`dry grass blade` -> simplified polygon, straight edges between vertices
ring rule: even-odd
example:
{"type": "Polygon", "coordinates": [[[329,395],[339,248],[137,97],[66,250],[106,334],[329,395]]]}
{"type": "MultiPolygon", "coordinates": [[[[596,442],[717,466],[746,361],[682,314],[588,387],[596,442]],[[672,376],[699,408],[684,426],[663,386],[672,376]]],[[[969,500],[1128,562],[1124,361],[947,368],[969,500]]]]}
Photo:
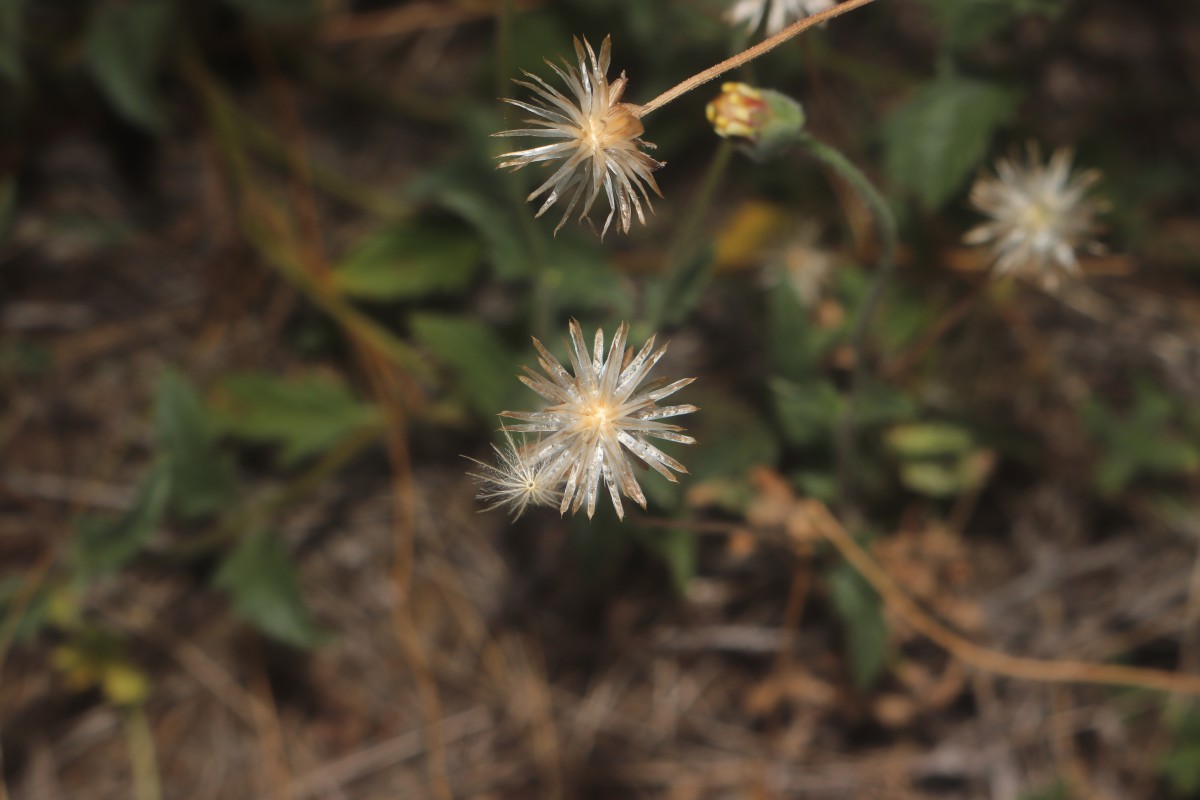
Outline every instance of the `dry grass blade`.
{"type": "Polygon", "coordinates": [[[1051,660],[1019,657],[980,646],[953,631],[920,607],[872,557],[849,534],[821,502],[814,500],[797,500],[787,530],[795,543],[808,545],[813,532],[831,544],[871,585],[888,605],[903,617],[906,622],[930,640],[964,663],[984,671],[1017,679],[1042,682],[1093,684],[1135,687],[1200,696],[1200,676],[1154,669],[1066,660],[1051,660]]]}

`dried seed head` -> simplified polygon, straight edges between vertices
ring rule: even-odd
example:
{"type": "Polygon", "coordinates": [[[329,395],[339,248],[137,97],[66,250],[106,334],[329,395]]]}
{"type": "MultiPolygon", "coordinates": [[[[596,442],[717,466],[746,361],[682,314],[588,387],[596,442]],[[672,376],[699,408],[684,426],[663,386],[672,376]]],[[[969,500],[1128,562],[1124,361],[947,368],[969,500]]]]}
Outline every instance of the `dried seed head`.
{"type": "Polygon", "coordinates": [[[1072,171],[1073,152],[1067,148],[1058,149],[1044,165],[1038,146],[1030,142],[1024,164],[1014,157],[997,161],[995,177],[986,175],[977,179],[970,192],[970,204],[991,219],[968,232],[963,238],[967,244],[992,246],[996,274],[1019,274],[1037,281],[1046,288],[1054,288],[1062,276],[1079,273],[1076,251],[1100,252],[1103,248],[1095,238],[1098,227],[1096,218],[1106,207],[1104,203],[1087,197],[1088,192],[1100,178],[1098,170],[1072,171]]]}
{"type": "Polygon", "coordinates": [[[531,466],[544,471],[548,478],[563,484],[559,513],[576,512],[586,500],[588,518],[594,514],[601,478],[605,484],[618,517],[623,518],[622,493],[645,509],[646,499],[635,476],[630,453],[670,481],[678,482],[672,472],[687,473],[686,467],[648,442],[648,437],[691,445],[696,440],[681,433],[682,428],[659,420],[691,413],[699,409],[692,405],[658,407],[657,402],[693,382],[691,378],[667,384],[658,380],[642,387],[641,383],[666,350],[666,345],[655,351],[653,336],[635,356],[625,348],[629,325],[622,322],[605,357],[603,331],[598,329],[590,353],[577,321],[571,320],[569,352],[573,375],[534,338],[544,376],[526,367],[520,380],[552,404],[539,412],[503,412],[500,416],[523,420],[525,424],[509,426],[509,430],[546,435],[527,456],[531,466]]]}
{"type": "Polygon", "coordinates": [[[503,448],[492,444],[497,463],[492,464],[471,458],[481,471],[469,473],[479,484],[480,490],[476,497],[488,504],[488,510],[495,508],[506,508],[514,521],[519,518],[529,506],[552,506],[558,503],[560,493],[555,479],[551,478],[544,464],[538,464],[530,459],[527,452],[529,445],[518,445],[507,428],[503,429],[505,440],[503,448]]]}
{"type": "Polygon", "coordinates": [[[546,62],[572,92],[573,100],[534,74],[524,73],[531,81],[514,81],[536,95],[529,103],[511,99],[504,101],[535,115],[523,121],[536,127],[503,131],[494,135],[509,137],[524,136],[558,140],[546,145],[502,154],[500,167],[516,170],[536,162],[558,162],[556,171],[526,198],[531,201],[546,195],[537,217],[565,197],[566,207],[555,233],[563,226],[574,209],[580,207],[579,220],[587,218],[603,188],[610,209],[600,235],[606,233],[616,214],[621,232],[629,232],[634,214],[645,224],[643,205],[652,208],[647,187],[661,198],[662,194],[651,173],[663,165],[643,151],[654,146],[640,139],[644,128],[636,113],[637,107],[620,101],[628,82],[624,74],[610,84],[607,78],[611,49],[610,37],[605,38],[598,58],[588,43],[574,39],[577,67],[564,63],[562,67],[546,62]]]}

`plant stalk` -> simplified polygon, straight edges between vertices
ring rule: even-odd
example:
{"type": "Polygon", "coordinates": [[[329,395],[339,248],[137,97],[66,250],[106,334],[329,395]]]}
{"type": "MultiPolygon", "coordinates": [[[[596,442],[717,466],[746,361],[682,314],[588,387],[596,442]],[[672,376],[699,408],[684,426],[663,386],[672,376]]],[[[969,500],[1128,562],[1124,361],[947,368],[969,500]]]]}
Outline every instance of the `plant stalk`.
{"type": "Polygon", "coordinates": [[[643,117],[692,90],[716,78],[753,60],[788,41],[808,29],[874,1],[875,0],[847,0],[842,3],[821,13],[799,20],[773,36],[750,48],[682,81],[645,104],[632,109],[635,116],[643,117]]]}
{"type": "Polygon", "coordinates": [[[835,432],[835,441],[839,500],[842,505],[851,499],[857,447],[857,427],[856,412],[867,376],[866,347],[871,325],[883,294],[894,272],[896,247],[898,242],[897,226],[891,210],[882,196],[866,176],[838,150],[802,132],[798,140],[808,153],[836,172],[850,184],[871,212],[879,241],[879,257],[877,269],[854,324],[850,342],[854,357],[849,396],[835,432]]]}

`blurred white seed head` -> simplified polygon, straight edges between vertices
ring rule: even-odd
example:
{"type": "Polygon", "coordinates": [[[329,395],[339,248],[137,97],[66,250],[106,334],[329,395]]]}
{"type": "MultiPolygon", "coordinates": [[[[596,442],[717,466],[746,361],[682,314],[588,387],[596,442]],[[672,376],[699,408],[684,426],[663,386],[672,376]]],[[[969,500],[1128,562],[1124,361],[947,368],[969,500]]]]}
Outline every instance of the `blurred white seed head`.
{"type": "Polygon", "coordinates": [[[568,97],[537,76],[525,71],[530,81],[513,81],[535,94],[529,103],[508,98],[504,101],[534,115],[523,122],[536,127],[503,131],[494,135],[504,137],[534,137],[557,140],[545,145],[502,154],[500,167],[516,170],[535,162],[549,162],[557,170],[526,198],[530,201],[546,196],[536,216],[540,216],[561,199],[567,203],[562,217],[555,229],[556,234],[576,207],[580,207],[579,220],[587,218],[603,188],[610,209],[600,235],[606,233],[616,214],[618,229],[628,234],[634,214],[645,224],[643,205],[651,207],[648,188],[661,198],[662,194],[651,173],[665,164],[650,157],[642,148],[654,148],[639,137],[645,131],[634,106],[620,102],[628,80],[624,73],[611,84],[607,78],[611,48],[610,37],[605,38],[598,58],[588,43],[574,39],[577,65],[546,63],[568,87],[574,98],[568,97]]]}
{"type": "Polygon", "coordinates": [[[1073,151],[1068,148],[1057,149],[1047,163],[1043,163],[1039,147],[1030,142],[1024,163],[1016,157],[999,159],[995,176],[984,175],[977,179],[970,192],[971,205],[991,219],[964,235],[964,242],[973,245],[991,245],[996,275],[1020,274],[1052,290],[1062,277],[1079,273],[1076,251],[1100,252],[1103,248],[1095,238],[1098,231],[1097,216],[1107,208],[1103,202],[1087,197],[1089,190],[1100,178],[1099,170],[1072,170],[1073,151]]]}
{"type": "Polygon", "coordinates": [[[526,367],[521,381],[552,404],[537,412],[503,412],[500,416],[523,420],[525,424],[508,426],[510,430],[544,435],[538,444],[529,448],[528,465],[545,472],[546,479],[563,483],[559,513],[578,511],[585,501],[588,518],[593,516],[602,479],[619,518],[623,518],[622,494],[645,509],[646,499],[635,476],[631,454],[669,480],[678,482],[672,472],[687,473],[686,468],[646,440],[651,438],[689,444],[696,440],[680,433],[684,428],[659,421],[699,410],[694,405],[658,406],[657,402],[693,382],[693,377],[669,383],[660,379],[641,385],[646,376],[666,351],[666,345],[654,351],[654,336],[635,355],[625,347],[629,324],[621,323],[605,356],[603,331],[598,329],[590,353],[577,321],[571,320],[568,352],[573,373],[568,371],[534,338],[544,376],[526,367]]]}
{"type": "Polygon", "coordinates": [[[750,31],[756,31],[766,18],[766,35],[772,36],[799,19],[825,11],[835,6],[834,0],[736,0],[725,16],[732,25],[746,24],[750,31]]]}
{"type": "Polygon", "coordinates": [[[834,254],[820,245],[820,227],[814,220],[805,220],[779,249],[777,259],[779,277],[790,287],[800,306],[807,310],[814,309],[831,280],[834,267],[834,254]]]}
{"type": "Polygon", "coordinates": [[[535,463],[526,455],[530,445],[519,445],[507,429],[503,429],[505,440],[503,447],[492,445],[497,461],[493,464],[470,458],[478,466],[479,472],[467,473],[476,480],[480,490],[476,498],[488,504],[488,509],[500,508],[507,509],[515,522],[530,506],[553,506],[558,504],[560,493],[557,482],[549,476],[544,464],[535,463]]]}

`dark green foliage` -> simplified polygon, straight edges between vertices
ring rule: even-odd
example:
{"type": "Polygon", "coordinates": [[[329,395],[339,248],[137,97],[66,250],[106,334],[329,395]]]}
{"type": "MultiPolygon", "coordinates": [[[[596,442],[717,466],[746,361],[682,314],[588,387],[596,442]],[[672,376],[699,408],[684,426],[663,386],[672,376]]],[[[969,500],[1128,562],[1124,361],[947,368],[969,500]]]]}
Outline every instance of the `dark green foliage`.
{"type": "Polygon", "coordinates": [[[672,454],[687,463],[693,481],[714,478],[742,478],[753,466],[776,463],[782,448],[778,435],[760,410],[713,387],[693,386],[681,390],[679,403],[686,402],[699,406],[701,410],[694,415],[681,418],[681,423],[687,423],[689,431],[698,441],[695,445],[671,448],[670,444],[665,445],[672,454]]]}
{"type": "Polygon", "coordinates": [[[1069,789],[1069,784],[1063,780],[1059,780],[1054,782],[1046,788],[1031,792],[1020,794],[1020,800],[1074,800],[1074,796],[1069,789]]]}
{"type": "Polygon", "coordinates": [[[915,492],[934,497],[953,497],[978,486],[986,474],[990,461],[986,452],[977,446],[970,431],[958,425],[932,422],[899,425],[888,430],[885,436],[886,447],[899,460],[899,478],[902,485],[915,492]]]}
{"type": "Polygon", "coordinates": [[[168,371],[160,379],[156,394],[155,421],[158,443],[170,474],[171,506],[184,519],[193,519],[208,516],[223,509],[235,493],[235,480],[233,464],[217,447],[215,426],[198,392],[186,379],[176,372],[168,371]]]}
{"type": "Polygon", "coordinates": [[[1170,798],[1191,798],[1200,793],[1200,712],[1190,705],[1181,707],[1173,713],[1167,714],[1173,738],[1171,747],[1159,757],[1159,771],[1170,790],[1170,798]]]}
{"type": "Polygon", "coordinates": [[[798,445],[811,445],[827,439],[842,409],[842,397],[835,386],[827,381],[812,382],[804,385],[777,378],[770,383],[777,416],[784,436],[792,443],[798,445]]]}
{"type": "Polygon", "coordinates": [[[340,264],[334,274],[334,285],[346,295],[372,301],[412,300],[440,294],[450,294],[463,291],[470,281],[479,261],[480,244],[460,227],[424,221],[397,225],[389,225],[363,238],[340,264]]]}
{"type": "Polygon", "coordinates": [[[511,280],[529,276],[533,265],[533,258],[525,242],[521,239],[511,205],[494,198],[476,185],[469,184],[463,185],[453,184],[431,188],[429,199],[440,207],[457,215],[474,227],[485,246],[485,251],[495,276],[503,280],[511,280]]]}
{"type": "Polygon", "coordinates": [[[1125,490],[1136,480],[1143,477],[1195,474],[1200,467],[1200,427],[1186,419],[1172,398],[1159,388],[1144,381],[1137,383],[1133,407],[1126,414],[1118,413],[1095,399],[1084,407],[1082,416],[1090,431],[1103,448],[1095,474],[1096,487],[1106,496],[1113,497],[1125,490]],[[1181,428],[1187,431],[1187,435],[1180,436],[1181,428]]]}
{"type": "Polygon", "coordinates": [[[503,346],[493,331],[481,323],[455,316],[430,313],[415,314],[410,320],[414,335],[439,361],[448,366],[464,401],[479,417],[488,418],[513,406],[508,401],[523,388],[514,378],[519,364],[514,355],[503,346]]]}
{"type": "Polygon", "coordinates": [[[313,374],[291,379],[260,373],[230,375],[221,381],[222,397],[214,422],[221,431],[241,439],[279,444],[282,462],[291,464],[331,448],[348,436],[379,427],[378,409],[362,403],[338,378],[323,374],[313,374]]]}
{"type": "Polygon", "coordinates": [[[846,338],[845,326],[822,328],[815,326],[812,311],[802,306],[790,286],[783,284],[768,290],[768,353],[774,374],[790,380],[800,380],[812,376],[834,346],[846,338]]]}
{"type": "Polygon", "coordinates": [[[0,0],[0,77],[14,84],[22,82],[24,75],[24,67],[22,61],[22,45],[23,27],[22,14],[25,0],[0,0]]]}
{"type": "Polygon", "coordinates": [[[228,594],[236,614],[272,638],[299,648],[311,648],[326,642],[329,637],[317,625],[303,599],[298,575],[283,542],[274,533],[265,532],[247,535],[226,558],[214,578],[214,586],[228,594]]]}
{"type": "Polygon", "coordinates": [[[844,626],[850,668],[854,683],[860,690],[870,689],[879,678],[885,666],[888,653],[887,625],[883,617],[879,597],[865,580],[849,565],[841,564],[826,574],[834,607],[844,626]]]}
{"type": "Polygon", "coordinates": [[[161,461],[150,470],[132,506],[122,515],[114,519],[87,517],[81,519],[73,543],[75,568],[83,575],[115,572],[137,554],[150,538],[165,518],[171,489],[171,470],[167,462],[161,461]]]}
{"type": "Polygon", "coordinates": [[[1020,92],[994,83],[946,73],[925,85],[889,117],[884,128],[885,148],[885,165],[888,175],[897,187],[915,196],[926,212],[936,210],[961,189],[968,176],[983,160],[998,128],[1012,120],[1021,97],[1020,92]]]}
{"type": "Polygon", "coordinates": [[[172,4],[163,0],[137,0],[128,4],[101,6],[91,24],[86,41],[87,64],[94,79],[117,111],[130,122],[154,132],[163,133],[168,122],[155,84],[171,31],[173,13],[172,4]]]}
{"type": "Polygon", "coordinates": [[[1065,9],[1065,0],[923,0],[930,8],[943,32],[942,45],[949,50],[964,51],[1003,31],[1007,27],[1022,17],[1033,15],[1055,17],[1065,9]]]}

